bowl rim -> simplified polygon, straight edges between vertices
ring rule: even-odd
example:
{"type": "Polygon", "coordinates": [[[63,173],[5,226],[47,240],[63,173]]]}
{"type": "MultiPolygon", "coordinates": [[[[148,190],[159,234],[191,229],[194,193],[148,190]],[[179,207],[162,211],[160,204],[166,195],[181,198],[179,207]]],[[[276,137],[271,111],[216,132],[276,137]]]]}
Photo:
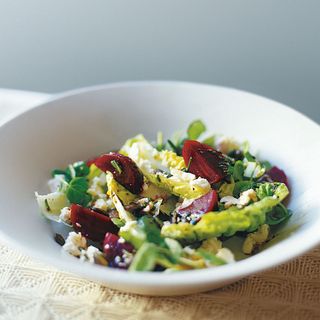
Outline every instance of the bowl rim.
{"type": "MultiPolygon", "coordinates": [[[[226,265],[215,268],[169,273],[145,272],[129,272],[95,265],[78,263],[73,256],[66,259],[57,260],[42,252],[31,248],[26,245],[21,243],[4,231],[0,229],[0,234],[5,243],[12,246],[31,257],[62,269],[76,273],[96,281],[105,281],[111,284],[124,284],[139,287],[146,287],[151,288],[155,286],[161,288],[170,286],[188,287],[194,285],[204,285],[208,283],[225,282],[234,280],[271,268],[288,261],[308,251],[320,243],[320,236],[317,231],[320,229],[320,217],[308,230],[303,240],[294,234],[287,239],[281,241],[277,246],[273,246],[262,252],[256,255],[233,264],[226,265]],[[281,251],[286,247],[292,250],[281,251]]],[[[23,111],[18,114],[8,118],[5,122],[1,123],[0,128],[4,127],[23,114],[46,105],[55,103],[67,98],[96,91],[102,91],[117,88],[128,88],[152,86],[185,86],[214,88],[262,99],[280,108],[286,108],[288,112],[293,112],[308,121],[310,125],[315,126],[320,130],[320,126],[314,121],[302,113],[274,100],[255,94],[246,91],[223,86],[199,83],[180,81],[162,81],[153,80],[149,81],[138,81],[118,82],[84,87],[55,94],[44,102],[39,103],[23,111]]]]}

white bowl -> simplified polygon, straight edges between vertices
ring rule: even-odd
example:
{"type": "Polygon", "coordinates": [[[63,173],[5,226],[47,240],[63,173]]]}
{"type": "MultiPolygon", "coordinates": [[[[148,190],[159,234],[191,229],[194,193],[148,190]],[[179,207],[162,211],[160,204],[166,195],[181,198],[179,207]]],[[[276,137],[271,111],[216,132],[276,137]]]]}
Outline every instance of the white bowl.
{"type": "Polygon", "coordinates": [[[227,88],[205,85],[174,82],[136,82],[102,86],[74,91],[59,96],[18,116],[0,127],[1,172],[0,191],[0,229],[10,242],[23,252],[58,267],[78,274],[113,288],[136,293],[154,295],[171,295],[192,293],[216,288],[244,277],[287,261],[307,251],[320,241],[319,165],[320,151],[320,130],[318,125],[301,114],[279,103],[245,92],[227,88]],[[273,244],[260,253],[231,265],[208,269],[171,273],[132,273],[80,262],[74,258],[62,255],[59,245],[53,240],[52,226],[40,217],[34,195],[34,190],[46,192],[45,185],[52,168],[63,167],[69,163],[81,159],[86,159],[118,147],[129,137],[141,132],[150,138],[155,138],[156,132],[161,129],[167,135],[178,129],[184,129],[193,119],[203,119],[210,131],[233,136],[240,140],[249,140],[253,148],[259,151],[259,156],[283,168],[289,176],[292,192],[289,204],[294,213],[291,219],[282,229],[273,244]]]}

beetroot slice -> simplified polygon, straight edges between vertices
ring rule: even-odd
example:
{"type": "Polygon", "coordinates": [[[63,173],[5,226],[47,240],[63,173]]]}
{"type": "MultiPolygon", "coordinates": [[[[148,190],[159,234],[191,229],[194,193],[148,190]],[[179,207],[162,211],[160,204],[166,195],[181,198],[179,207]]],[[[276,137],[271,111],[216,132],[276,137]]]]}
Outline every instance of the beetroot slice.
{"type": "Polygon", "coordinates": [[[222,180],[227,174],[227,162],[225,158],[222,153],[216,150],[209,146],[194,140],[186,140],[183,147],[182,152],[183,159],[187,167],[189,164],[189,169],[188,171],[194,174],[198,177],[206,178],[210,184],[216,183],[222,180]]]}
{"type": "Polygon", "coordinates": [[[199,198],[196,199],[188,205],[184,207],[181,207],[177,208],[177,213],[180,214],[184,214],[191,215],[189,214],[201,215],[208,212],[213,210],[217,205],[218,201],[218,196],[216,191],[215,190],[211,190],[211,191],[204,195],[199,198]]]}
{"type": "Polygon", "coordinates": [[[94,241],[102,242],[106,233],[107,232],[116,233],[118,232],[118,228],[112,221],[109,217],[88,208],[83,207],[77,204],[71,204],[71,220],[73,227],[77,232],[81,232],[82,235],[94,241]]]}
{"type": "Polygon", "coordinates": [[[92,164],[94,164],[96,160],[98,157],[94,157],[96,158],[92,158],[86,161],[86,164],[89,168],[92,164]]]}
{"type": "Polygon", "coordinates": [[[100,169],[105,172],[108,171],[112,173],[116,181],[123,185],[126,189],[135,194],[139,194],[142,190],[143,182],[143,176],[136,165],[132,159],[128,157],[118,153],[111,153],[105,154],[91,161],[93,163],[100,169]]]}
{"type": "Polygon", "coordinates": [[[277,182],[284,183],[289,188],[288,179],[284,171],[275,166],[274,166],[266,172],[266,174],[272,181],[277,182]]]}
{"type": "Polygon", "coordinates": [[[133,253],[134,249],[133,247],[130,243],[123,241],[123,239],[120,240],[119,236],[116,235],[108,232],[105,236],[103,244],[103,250],[107,260],[109,264],[109,266],[117,268],[127,269],[129,265],[129,263],[125,258],[125,252],[133,253]]]}

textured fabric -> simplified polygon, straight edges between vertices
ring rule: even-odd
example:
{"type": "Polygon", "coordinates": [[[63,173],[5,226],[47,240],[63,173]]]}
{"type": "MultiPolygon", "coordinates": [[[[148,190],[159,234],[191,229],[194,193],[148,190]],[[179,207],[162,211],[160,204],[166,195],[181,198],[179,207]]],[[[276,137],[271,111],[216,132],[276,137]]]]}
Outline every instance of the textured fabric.
{"type": "MultiPolygon", "coordinates": [[[[224,288],[205,293],[175,297],[148,297],[118,292],[79,277],[56,269],[29,258],[13,249],[3,244],[0,238],[0,320],[48,319],[127,319],[131,320],[138,319],[144,320],[155,319],[163,320],[170,319],[196,320],[209,319],[308,319],[320,319],[320,247],[286,264],[263,273],[248,277],[224,288]]],[[[23,105],[27,106],[47,98],[45,95],[5,91],[0,91],[0,118],[22,110],[23,105]]]]}
{"type": "Polygon", "coordinates": [[[226,287],[209,292],[187,296],[169,297],[147,297],[119,292],[107,288],[93,282],[82,279],[74,275],[60,271],[31,259],[18,252],[0,244],[0,319],[10,320],[29,319],[117,319],[121,320],[128,319],[132,320],[137,319],[145,320],[154,319],[164,320],[169,319],[197,320],[206,319],[320,319],[320,247],[305,255],[291,262],[266,272],[246,278],[226,287]]]}

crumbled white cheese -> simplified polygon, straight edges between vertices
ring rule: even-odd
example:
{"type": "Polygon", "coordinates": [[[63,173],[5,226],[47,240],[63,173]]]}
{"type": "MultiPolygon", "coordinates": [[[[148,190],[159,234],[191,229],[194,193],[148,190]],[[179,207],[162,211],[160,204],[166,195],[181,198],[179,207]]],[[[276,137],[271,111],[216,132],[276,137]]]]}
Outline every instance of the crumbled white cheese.
{"type": "Polygon", "coordinates": [[[71,225],[72,224],[71,219],[71,209],[69,207],[65,207],[61,209],[61,212],[59,218],[61,221],[69,225],[71,225]]]}
{"type": "Polygon", "coordinates": [[[121,237],[118,239],[118,243],[123,243],[121,244],[125,243],[125,239],[121,237]]]}
{"type": "Polygon", "coordinates": [[[206,179],[202,178],[196,178],[196,176],[194,174],[186,172],[172,168],[170,171],[170,172],[172,175],[172,177],[168,178],[174,181],[178,184],[182,182],[188,182],[192,185],[190,186],[198,186],[202,188],[203,189],[210,189],[210,185],[208,181],[206,179]]]}
{"type": "Polygon", "coordinates": [[[245,206],[252,200],[254,202],[258,200],[256,193],[253,189],[249,189],[243,192],[242,192],[239,198],[239,205],[241,206],[245,206]]]}
{"type": "Polygon", "coordinates": [[[132,253],[125,250],[123,250],[123,254],[122,257],[124,265],[124,266],[128,266],[132,261],[133,259],[133,255],[132,253]]]}
{"type": "Polygon", "coordinates": [[[65,243],[62,248],[63,250],[76,257],[80,257],[81,253],[82,250],[86,250],[87,248],[87,243],[86,238],[81,235],[81,233],[71,232],[70,232],[66,240],[65,239],[65,243]]]}
{"type": "Polygon", "coordinates": [[[164,170],[168,169],[163,165],[161,161],[157,160],[158,157],[159,159],[159,153],[153,146],[148,143],[142,142],[136,142],[132,144],[132,146],[127,148],[123,148],[124,151],[128,153],[128,155],[133,161],[137,163],[138,167],[144,172],[145,169],[147,171],[145,172],[153,173],[155,168],[156,169],[164,170]]]}
{"type": "Polygon", "coordinates": [[[95,263],[95,257],[99,256],[97,255],[102,255],[102,252],[97,248],[93,246],[89,246],[86,250],[81,250],[80,259],[82,261],[87,261],[91,263],[95,263]]]}
{"type": "Polygon", "coordinates": [[[106,199],[98,198],[100,199],[98,199],[94,202],[93,207],[101,210],[106,211],[108,210],[108,207],[106,199]]]}
{"type": "Polygon", "coordinates": [[[191,181],[196,179],[196,176],[194,174],[187,172],[186,172],[172,168],[170,172],[173,176],[180,180],[187,181],[191,181]]]}
{"type": "Polygon", "coordinates": [[[237,205],[239,204],[239,200],[236,198],[232,196],[226,196],[220,199],[221,204],[222,203],[224,203],[225,208],[228,208],[232,206],[233,205],[237,205]]]}
{"type": "Polygon", "coordinates": [[[104,198],[106,198],[106,195],[104,191],[107,182],[106,179],[106,174],[104,173],[103,172],[100,176],[94,177],[90,183],[88,190],[88,193],[95,197],[104,198]]]}
{"type": "Polygon", "coordinates": [[[199,187],[204,189],[208,187],[209,186],[210,186],[208,181],[206,179],[202,178],[200,178],[200,177],[190,182],[191,185],[194,186],[199,186],[199,187]]]}
{"type": "Polygon", "coordinates": [[[258,200],[256,193],[252,188],[241,193],[239,198],[238,199],[232,196],[226,196],[221,199],[220,202],[225,203],[225,208],[228,208],[233,205],[237,205],[239,209],[245,206],[251,201],[255,202],[256,201],[258,200]]]}

